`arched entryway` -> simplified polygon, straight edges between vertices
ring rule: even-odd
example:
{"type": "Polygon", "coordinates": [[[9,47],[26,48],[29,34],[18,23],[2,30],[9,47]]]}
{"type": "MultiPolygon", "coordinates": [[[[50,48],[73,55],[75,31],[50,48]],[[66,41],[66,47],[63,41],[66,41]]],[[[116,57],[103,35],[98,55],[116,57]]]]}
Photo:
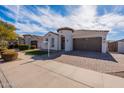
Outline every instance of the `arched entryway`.
{"type": "Polygon", "coordinates": [[[61,37],[61,50],[65,50],[65,38],[62,34],[61,37]]]}

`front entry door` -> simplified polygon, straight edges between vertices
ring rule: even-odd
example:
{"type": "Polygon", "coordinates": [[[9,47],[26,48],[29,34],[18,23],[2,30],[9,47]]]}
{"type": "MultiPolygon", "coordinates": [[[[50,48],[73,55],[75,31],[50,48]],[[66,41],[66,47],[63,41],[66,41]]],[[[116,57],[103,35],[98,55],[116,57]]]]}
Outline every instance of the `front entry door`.
{"type": "Polygon", "coordinates": [[[63,36],[61,36],[61,49],[64,50],[65,48],[65,37],[63,36]]]}

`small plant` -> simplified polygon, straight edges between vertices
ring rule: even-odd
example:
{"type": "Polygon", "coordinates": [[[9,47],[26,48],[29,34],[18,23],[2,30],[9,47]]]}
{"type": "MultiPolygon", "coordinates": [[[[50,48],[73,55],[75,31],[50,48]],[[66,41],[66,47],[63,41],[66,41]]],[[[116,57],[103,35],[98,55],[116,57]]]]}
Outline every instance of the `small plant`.
{"type": "Polygon", "coordinates": [[[28,50],[29,49],[29,45],[23,44],[19,45],[18,46],[19,50],[28,50]]]}
{"type": "Polygon", "coordinates": [[[5,61],[9,61],[16,60],[18,56],[18,53],[13,50],[5,50],[1,55],[4,60],[5,61]]]}

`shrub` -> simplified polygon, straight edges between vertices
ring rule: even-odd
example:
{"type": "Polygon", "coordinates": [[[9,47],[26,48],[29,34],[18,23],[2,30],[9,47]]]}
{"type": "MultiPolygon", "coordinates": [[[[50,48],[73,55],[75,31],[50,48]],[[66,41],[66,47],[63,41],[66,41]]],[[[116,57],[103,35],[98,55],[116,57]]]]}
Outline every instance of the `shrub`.
{"type": "Polygon", "coordinates": [[[12,44],[14,45],[10,45],[9,44],[8,49],[11,49],[18,48],[18,44],[12,44]]]}
{"type": "Polygon", "coordinates": [[[10,45],[9,44],[8,49],[13,49],[14,47],[14,45],[10,45]]]}
{"type": "Polygon", "coordinates": [[[6,48],[0,48],[0,52],[8,49],[6,48]]]}
{"type": "Polygon", "coordinates": [[[48,53],[47,51],[35,50],[28,50],[30,51],[26,51],[25,54],[28,55],[44,55],[48,53]]]}
{"type": "Polygon", "coordinates": [[[17,44],[15,44],[14,48],[18,48],[19,45],[17,44]]]}
{"type": "Polygon", "coordinates": [[[0,48],[0,55],[5,51],[8,49],[6,48],[0,48]]]}
{"type": "Polygon", "coordinates": [[[9,61],[16,60],[18,56],[18,53],[13,50],[5,50],[2,54],[2,59],[3,57],[4,61],[9,61]]]}
{"type": "Polygon", "coordinates": [[[31,45],[31,49],[36,49],[36,45],[31,45]]]}
{"type": "Polygon", "coordinates": [[[29,45],[23,44],[19,45],[18,46],[19,50],[28,50],[29,49],[29,45]]]}

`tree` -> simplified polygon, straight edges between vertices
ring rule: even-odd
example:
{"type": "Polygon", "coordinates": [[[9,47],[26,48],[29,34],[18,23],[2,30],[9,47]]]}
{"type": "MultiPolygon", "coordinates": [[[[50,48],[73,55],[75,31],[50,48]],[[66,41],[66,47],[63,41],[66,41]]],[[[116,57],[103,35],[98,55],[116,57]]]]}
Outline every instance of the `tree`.
{"type": "Polygon", "coordinates": [[[1,20],[0,21],[0,47],[3,48],[7,47],[8,41],[16,40],[17,36],[15,32],[16,29],[14,25],[8,23],[1,20]]]}

